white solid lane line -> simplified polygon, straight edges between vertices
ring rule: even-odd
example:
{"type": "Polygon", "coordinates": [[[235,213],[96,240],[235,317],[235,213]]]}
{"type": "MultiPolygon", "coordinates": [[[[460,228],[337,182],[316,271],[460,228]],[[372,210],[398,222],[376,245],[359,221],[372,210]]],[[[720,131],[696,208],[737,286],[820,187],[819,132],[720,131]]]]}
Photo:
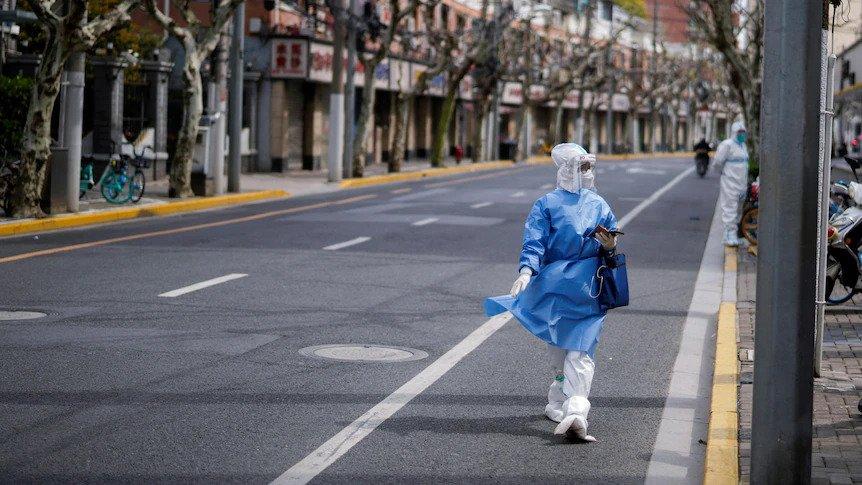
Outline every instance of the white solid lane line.
{"type": "Polygon", "coordinates": [[[471,208],[476,209],[490,206],[494,203],[490,202],[484,202],[480,203],[474,204],[470,206],[471,208]]]}
{"type": "MultiPolygon", "coordinates": [[[[449,371],[461,360],[502,327],[512,318],[511,313],[505,312],[488,320],[464,339],[410,380],[320,446],[273,481],[272,484],[304,484],[309,482],[331,465],[389,418],[449,371]]],[[[666,192],[694,170],[691,166],[669,182],[619,220],[619,227],[623,227],[666,192]]]]}
{"type": "Polygon", "coordinates": [[[326,250],[337,250],[354,245],[363,243],[371,239],[370,237],[358,237],[353,239],[339,243],[327,246],[322,249],[326,250]]]}
{"type": "Polygon", "coordinates": [[[397,194],[406,193],[412,191],[412,188],[402,188],[398,189],[392,190],[389,192],[393,194],[397,194]]]}
{"type": "Polygon", "coordinates": [[[430,224],[438,221],[440,219],[438,218],[430,217],[432,218],[428,218],[417,221],[412,223],[413,226],[422,226],[430,224]]]}
{"type": "Polygon", "coordinates": [[[508,322],[512,317],[511,313],[505,312],[490,319],[422,371],[319,447],[272,482],[274,484],[304,484],[309,482],[377,428],[381,424],[444,375],[466,356],[508,322]]]}
{"type": "Polygon", "coordinates": [[[517,191],[510,196],[515,197],[521,197],[525,195],[525,192],[523,191],[517,191]]]}
{"type": "Polygon", "coordinates": [[[157,295],[160,297],[167,297],[171,298],[179,296],[205,288],[233,280],[249,276],[246,274],[230,274],[215,278],[177,289],[157,295]]]}
{"type": "Polygon", "coordinates": [[[541,186],[540,189],[544,190],[548,190],[554,188],[554,184],[552,184],[548,183],[541,186]]]}

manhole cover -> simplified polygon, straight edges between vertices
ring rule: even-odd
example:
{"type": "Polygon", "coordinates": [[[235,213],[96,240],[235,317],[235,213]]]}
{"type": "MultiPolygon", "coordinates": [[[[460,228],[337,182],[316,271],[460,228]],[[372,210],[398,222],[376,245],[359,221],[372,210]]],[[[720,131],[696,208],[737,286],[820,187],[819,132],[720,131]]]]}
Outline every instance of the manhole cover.
{"type": "Polygon", "coordinates": [[[426,352],[412,348],[365,344],[334,344],[332,345],[322,345],[303,348],[299,351],[302,355],[331,360],[350,362],[402,362],[420,360],[429,356],[426,352]]]}
{"type": "Polygon", "coordinates": [[[26,320],[42,318],[48,315],[42,312],[32,311],[18,311],[0,310],[0,321],[22,320],[26,320]]]}

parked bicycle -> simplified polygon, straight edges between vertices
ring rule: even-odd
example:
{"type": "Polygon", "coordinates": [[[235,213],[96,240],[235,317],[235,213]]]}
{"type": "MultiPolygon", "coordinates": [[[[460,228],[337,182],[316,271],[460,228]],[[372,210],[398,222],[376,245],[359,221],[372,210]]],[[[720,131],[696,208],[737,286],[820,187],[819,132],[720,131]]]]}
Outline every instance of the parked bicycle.
{"type": "Polygon", "coordinates": [[[88,190],[92,189],[96,185],[100,185],[100,193],[109,203],[122,204],[129,202],[136,203],[143,197],[145,189],[145,179],[143,169],[149,167],[149,160],[143,156],[150,147],[144,147],[140,153],[136,152],[134,146],[130,144],[123,144],[131,147],[132,155],[121,153],[117,156],[113,155],[98,182],[94,182],[94,162],[91,158],[81,169],[80,197],[84,196],[88,190]],[[133,172],[129,173],[133,166],[133,172]]]}
{"type": "Polygon", "coordinates": [[[743,237],[752,245],[757,245],[757,231],[759,212],[759,178],[750,184],[743,205],[742,214],[739,224],[739,235],[743,237]]]}
{"type": "Polygon", "coordinates": [[[19,159],[15,158],[11,158],[4,152],[0,157],[0,209],[2,209],[4,215],[8,216],[11,205],[12,190],[13,184],[21,163],[19,159]]]}

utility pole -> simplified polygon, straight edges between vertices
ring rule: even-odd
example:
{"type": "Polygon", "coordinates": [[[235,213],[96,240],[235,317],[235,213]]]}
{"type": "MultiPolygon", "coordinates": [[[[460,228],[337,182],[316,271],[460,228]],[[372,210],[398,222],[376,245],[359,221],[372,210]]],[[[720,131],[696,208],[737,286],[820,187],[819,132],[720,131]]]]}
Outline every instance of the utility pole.
{"type": "Polygon", "coordinates": [[[332,76],[330,100],[328,159],[328,181],[333,182],[340,181],[342,177],[344,138],[344,86],[342,81],[345,32],[345,0],[334,0],[334,38],[332,76]]]}
{"type": "MultiPolygon", "coordinates": [[[[77,212],[79,208],[79,195],[80,167],[82,144],[83,108],[85,77],[85,52],[74,52],[66,62],[61,102],[58,144],[61,148],[51,164],[51,183],[50,191],[51,209],[53,213],[66,212],[77,212]]],[[[70,0],[66,1],[65,8],[68,13],[70,0]]],[[[0,49],[5,48],[0,44],[0,49]]]]}
{"type": "MultiPolygon", "coordinates": [[[[356,7],[356,0],[349,0],[347,18],[347,65],[345,95],[345,134],[343,164],[343,178],[350,178],[352,175],[352,170],[355,130],[355,84],[354,80],[357,56],[357,51],[356,47],[357,39],[356,24],[354,20],[356,7]]],[[[367,71],[364,75],[370,75],[367,71]]]]}
{"type": "Polygon", "coordinates": [[[245,2],[236,7],[233,20],[233,31],[230,56],[231,72],[231,81],[228,110],[229,118],[229,132],[230,146],[228,176],[228,192],[240,192],[241,164],[241,139],[243,111],[244,51],[245,2]]]}
{"type": "Polygon", "coordinates": [[[767,0],[764,14],[764,60],[762,94],[760,225],[758,232],[760,250],[758,259],[754,382],[751,461],[751,482],[760,484],[811,483],[813,369],[815,328],[815,283],[817,231],[821,80],[824,38],[823,21],[825,3],[806,0],[767,0]]]}
{"type": "MultiPolygon", "coordinates": [[[[225,113],[226,109],[224,97],[226,90],[226,73],[227,69],[224,48],[224,36],[219,33],[220,38],[210,58],[210,74],[208,100],[208,113],[214,121],[210,127],[211,155],[210,167],[212,168],[212,182],[212,195],[225,193],[225,144],[226,126],[225,113]]],[[[212,6],[213,15],[217,11],[220,0],[213,0],[212,6]]]]}
{"type": "Polygon", "coordinates": [[[613,28],[613,18],[614,20],[613,4],[610,5],[610,22],[609,31],[610,35],[609,40],[610,44],[606,51],[606,68],[608,72],[608,83],[606,107],[606,118],[605,122],[606,140],[606,153],[613,153],[613,139],[614,131],[613,108],[613,100],[615,89],[615,70],[613,64],[613,45],[615,42],[613,28]]]}
{"type": "MultiPolygon", "coordinates": [[[[658,6],[659,0],[653,0],[653,10],[652,15],[653,19],[652,40],[652,58],[650,64],[650,81],[651,85],[655,81],[656,77],[657,51],[658,19],[658,6]]],[[[655,106],[654,95],[650,95],[649,100],[650,124],[650,151],[655,152],[656,123],[655,106]]]]}

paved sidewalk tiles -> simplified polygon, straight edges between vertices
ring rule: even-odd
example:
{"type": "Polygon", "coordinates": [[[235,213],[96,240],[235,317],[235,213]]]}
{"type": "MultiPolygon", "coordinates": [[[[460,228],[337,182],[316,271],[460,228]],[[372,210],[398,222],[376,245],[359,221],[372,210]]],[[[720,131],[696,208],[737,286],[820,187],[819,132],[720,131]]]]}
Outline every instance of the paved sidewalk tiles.
{"type": "MultiPolygon", "coordinates": [[[[822,368],[822,376],[815,379],[813,400],[814,410],[812,454],[812,484],[841,484],[862,483],[862,417],[857,407],[862,391],[862,312],[827,312],[825,322],[822,368]]],[[[740,367],[738,411],[739,415],[739,462],[741,483],[750,483],[752,391],[752,376],[754,362],[748,361],[749,351],[754,349],[756,274],[756,258],[740,250],[737,281],[738,339],[740,367]]]]}

